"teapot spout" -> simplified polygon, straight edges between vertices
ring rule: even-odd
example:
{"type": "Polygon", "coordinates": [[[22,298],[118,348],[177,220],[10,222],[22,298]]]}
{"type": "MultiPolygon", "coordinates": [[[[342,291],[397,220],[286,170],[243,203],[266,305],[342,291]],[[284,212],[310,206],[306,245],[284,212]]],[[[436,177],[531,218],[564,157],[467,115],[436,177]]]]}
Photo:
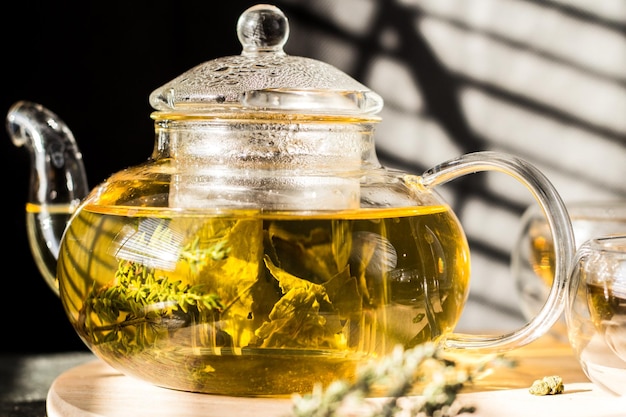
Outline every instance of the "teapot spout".
{"type": "Polygon", "coordinates": [[[56,267],[61,239],[68,221],[78,205],[89,192],[86,175],[81,154],[71,131],[58,116],[40,104],[26,101],[18,101],[10,108],[6,120],[6,128],[14,145],[28,149],[31,159],[30,179],[26,207],[26,221],[29,244],[38,269],[52,289],[58,294],[58,282],[56,276],[56,267]]]}

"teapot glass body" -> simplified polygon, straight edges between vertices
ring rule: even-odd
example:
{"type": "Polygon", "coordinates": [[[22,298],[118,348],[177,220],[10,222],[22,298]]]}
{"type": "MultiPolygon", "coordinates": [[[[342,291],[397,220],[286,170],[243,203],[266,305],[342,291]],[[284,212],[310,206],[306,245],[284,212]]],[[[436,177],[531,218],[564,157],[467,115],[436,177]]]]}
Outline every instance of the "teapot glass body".
{"type": "Polygon", "coordinates": [[[385,354],[398,344],[409,347],[450,334],[460,317],[468,292],[470,267],[467,240],[455,215],[437,193],[422,187],[419,177],[380,168],[373,152],[371,123],[342,123],[338,129],[335,121],[264,121],[253,118],[226,125],[220,120],[157,121],[157,146],[152,159],[143,165],[118,172],[92,192],[71,219],[60,248],[57,271],[61,300],[77,333],[98,356],[124,372],[165,387],[183,390],[240,395],[267,395],[309,391],[316,382],[328,383],[337,378],[351,378],[359,362],[385,354]]]}

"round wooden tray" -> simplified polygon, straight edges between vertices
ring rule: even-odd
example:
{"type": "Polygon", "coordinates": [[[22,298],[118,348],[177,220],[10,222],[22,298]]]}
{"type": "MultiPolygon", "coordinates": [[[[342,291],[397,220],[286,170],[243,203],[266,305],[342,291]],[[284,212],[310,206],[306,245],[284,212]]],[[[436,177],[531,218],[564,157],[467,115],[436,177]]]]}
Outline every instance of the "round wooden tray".
{"type": "MultiPolygon", "coordinates": [[[[287,417],[291,415],[292,400],[288,398],[254,398],[222,396],[184,392],[160,388],[123,375],[100,360],[95,360],[68,370],[55,379],[47,395],[47,417],[287,417]]],[[[544,417],[587,417],[622,416],[626,409],[626,398],[613,397],[603,392],[586,380],[569,354],[569,349],[544,347],[521,351],[519,367],[493,376],[491,380],[492,388],[481,388],[461,394],[458,400],[464,405],[477,407],[476,413],[467,415],[474,417],[544,417]],[[563,377],[565,388],[564,394],[545,396],[534,396],[527,392],[533,377],[557,373],[563,377]],[[494,389],[495,384],[501,388],[494,389]],[[505,388],[502,383],[507,381],[505,388]]]]}
{"type": "Polygon", "coordinates": [[[157,387],[123,375],[103,362],[96,360],[73,368],[60,375],[53,383],[47,395],[47,417],[197,417],[223,416],[242,417],[253,417],[288,416],[290,411],[291,400],[287,398],[249,398],[212,395],[184,392],[157,387]]]}

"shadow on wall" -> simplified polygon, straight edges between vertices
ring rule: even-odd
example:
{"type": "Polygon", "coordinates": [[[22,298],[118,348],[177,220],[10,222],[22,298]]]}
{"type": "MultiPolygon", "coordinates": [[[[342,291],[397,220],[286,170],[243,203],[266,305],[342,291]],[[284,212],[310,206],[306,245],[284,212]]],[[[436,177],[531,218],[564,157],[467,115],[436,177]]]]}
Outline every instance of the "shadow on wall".
{"type": "MultiPolygon", "coordinates": [[[[581,0],[385,0],[381,1],[353,0],[339,2],[294,0],[281,2],[291,22],[291,37],[285,49],[292,55],[311,56],[339,67],[382,95],[386,102],[376,140],[382,164],[418,173],[459,154],[480,150],[495,150],[511,153],[530,161],[549,177],[566,201],[626,199],[626,58],[626,4],[619,2],[588,2],[581,0]]],[[[459,328],[472,329],[520,325],[524,321],[518,307],[517,294],[509,270],[509,258],[517,234],[520,214],[534,202],[529,192],[502,174],[487,173],[474,175],[447,185],[443,192],[464,225],[472,250],[472,291],[459,328]],[[500,323],[485,322],[497,316],[500,323]]]]}

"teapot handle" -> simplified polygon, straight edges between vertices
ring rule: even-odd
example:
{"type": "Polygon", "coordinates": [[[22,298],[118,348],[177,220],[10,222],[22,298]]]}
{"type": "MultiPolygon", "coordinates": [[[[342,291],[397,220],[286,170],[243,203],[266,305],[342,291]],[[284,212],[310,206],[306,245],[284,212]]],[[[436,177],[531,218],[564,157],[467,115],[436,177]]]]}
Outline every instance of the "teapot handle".
{"type": "Polygon", "coordinates": [[[445,338],[444,347],[451,350],[463,350],[470,349],[495,352],[506,351],[528,344],[546,333],[558,320],[564,309],[566,301],[569,269],[575,252],[574,236],[570,219],[563,201],[550,181],[536,168],[524,160],[507,154],[490,151],[484,151],[467,154],[434,167],[422,174],[422,184],[429,189],[468,174],[484,171],[498,171],[508,174],[526,186],[539,204],[547,220],[554,239],[555,263],[555,273],[551,289],[544,305],[534,318],[521,328],[506,334],[489,336],[454,333],[445,338]]]}

